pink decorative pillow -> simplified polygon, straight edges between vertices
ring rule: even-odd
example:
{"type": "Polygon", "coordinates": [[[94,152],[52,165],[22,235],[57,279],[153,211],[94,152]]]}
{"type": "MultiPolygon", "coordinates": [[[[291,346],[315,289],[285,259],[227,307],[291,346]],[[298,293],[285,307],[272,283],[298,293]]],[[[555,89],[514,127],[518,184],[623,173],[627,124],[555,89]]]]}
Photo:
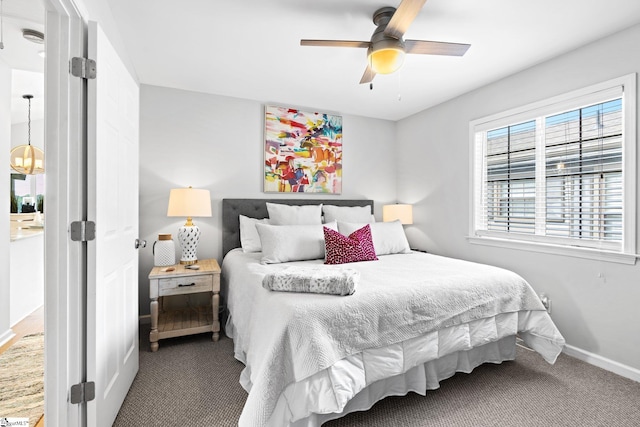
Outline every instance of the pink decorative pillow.
{"type": "Polygon", "coordinates": [[[372,240],[370,227],[368,224],[363,227],[355,231],[347,237],[336,231],[326,227],[323,227],[325,243],[325,249],[326,255],[325,264],[338,264],[362,261],[378,260],[372,240]]]}

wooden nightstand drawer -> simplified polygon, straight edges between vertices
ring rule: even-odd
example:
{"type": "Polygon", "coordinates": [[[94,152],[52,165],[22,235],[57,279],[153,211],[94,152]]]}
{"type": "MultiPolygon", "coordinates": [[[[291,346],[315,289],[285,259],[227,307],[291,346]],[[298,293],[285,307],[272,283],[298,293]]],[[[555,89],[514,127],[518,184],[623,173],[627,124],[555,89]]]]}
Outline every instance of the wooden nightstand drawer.
{"type": "Polygon", "coordinates": [[[160,279],[159,280],[159,296],[179,295],[179,294],[203,292],[209,292],[213,290],[213,275],[204,275],[202,276],[188,276],[160,279]]]}

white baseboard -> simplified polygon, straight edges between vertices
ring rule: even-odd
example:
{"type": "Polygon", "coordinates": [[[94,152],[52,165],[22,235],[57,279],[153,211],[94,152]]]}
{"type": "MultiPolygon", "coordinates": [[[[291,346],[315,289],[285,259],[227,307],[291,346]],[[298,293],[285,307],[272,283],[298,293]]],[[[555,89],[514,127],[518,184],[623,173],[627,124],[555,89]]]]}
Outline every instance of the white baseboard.
{"type": "Polygon", "coordinates": [[[563,352],[568,355],[598,367],[635,381],[640,383],[640,370],[620,363],[601,356],[578,348],[570,345],[565,345],[563,352]]]}
{"type": "Polygon", "coordinates": [[[15,336],[15,334],[12,329],[8,329],[1,335],[0,336],[0,346],[4,345],[7,342],[15,336]]]}

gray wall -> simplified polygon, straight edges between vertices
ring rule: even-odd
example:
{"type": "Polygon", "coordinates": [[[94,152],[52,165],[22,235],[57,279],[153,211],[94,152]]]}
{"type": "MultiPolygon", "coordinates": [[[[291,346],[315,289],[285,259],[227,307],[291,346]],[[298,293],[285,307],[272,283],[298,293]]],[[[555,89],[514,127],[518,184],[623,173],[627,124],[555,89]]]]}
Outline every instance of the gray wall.
{"type": "MultiPolygon", "coordinates": [[[[189,187],[210,189],[212,200],[212,218],[194,218],[202,233],[197,258],[216,258],[221,262],[222,243],[221,202],[222,198],[250,198],[283,197],[283,195],[262,193],[264,104],[253,101],[146,85],[142,85],[140,104],[140,236],[148,241],[148,248],[140,252],[139,294],[141,315],[149,314],[148,274],[153,265],[151,246],[159,233],[172,233],[176,241],[178,227],[184,223],[185,218],[170,218],[166,216],[170,188],[189,187]]],[[[395,202],[396,191],[395,140],[396,124],[390,121],[343,115],[343,193],[335,198],[368,198],[376,201],[376,215],[381,218],[381,204],[395,202]]],[[[290,195],[305,198],[330,198],[335,196],[318,194],[290,195]]],[[[303,110],[305,106],[289,106],[303,110]]]]}
{"type": "Polygon", "coordinates": [[[569,345],[639,370],[640,368],[640,265],[633,266],[561,256],[476,245],[467,242],[470,207],[469,121],[631,73],[640,72],[640,25],[631,28],[432,108],[398,122],[397,137],[398,167],[398,198],[400,202],[414,203],[414,225],[407,230],[412,245],[437,253],[501,266],[515,271],[525,277],[537,291],[547,293],[552,300],[553,318],[569,345]]]}

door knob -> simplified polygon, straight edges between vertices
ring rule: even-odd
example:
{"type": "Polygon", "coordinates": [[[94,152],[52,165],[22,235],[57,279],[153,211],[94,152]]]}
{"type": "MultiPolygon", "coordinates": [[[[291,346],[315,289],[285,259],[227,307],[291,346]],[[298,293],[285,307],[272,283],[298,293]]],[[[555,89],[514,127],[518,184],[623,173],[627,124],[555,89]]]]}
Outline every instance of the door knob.
{"type": "Polygon", "coordinates": [[[135,241],[134,243],[135,249],[144,248],[146,247],[148,241],[140,239],[135,239],[135,241]]]}

